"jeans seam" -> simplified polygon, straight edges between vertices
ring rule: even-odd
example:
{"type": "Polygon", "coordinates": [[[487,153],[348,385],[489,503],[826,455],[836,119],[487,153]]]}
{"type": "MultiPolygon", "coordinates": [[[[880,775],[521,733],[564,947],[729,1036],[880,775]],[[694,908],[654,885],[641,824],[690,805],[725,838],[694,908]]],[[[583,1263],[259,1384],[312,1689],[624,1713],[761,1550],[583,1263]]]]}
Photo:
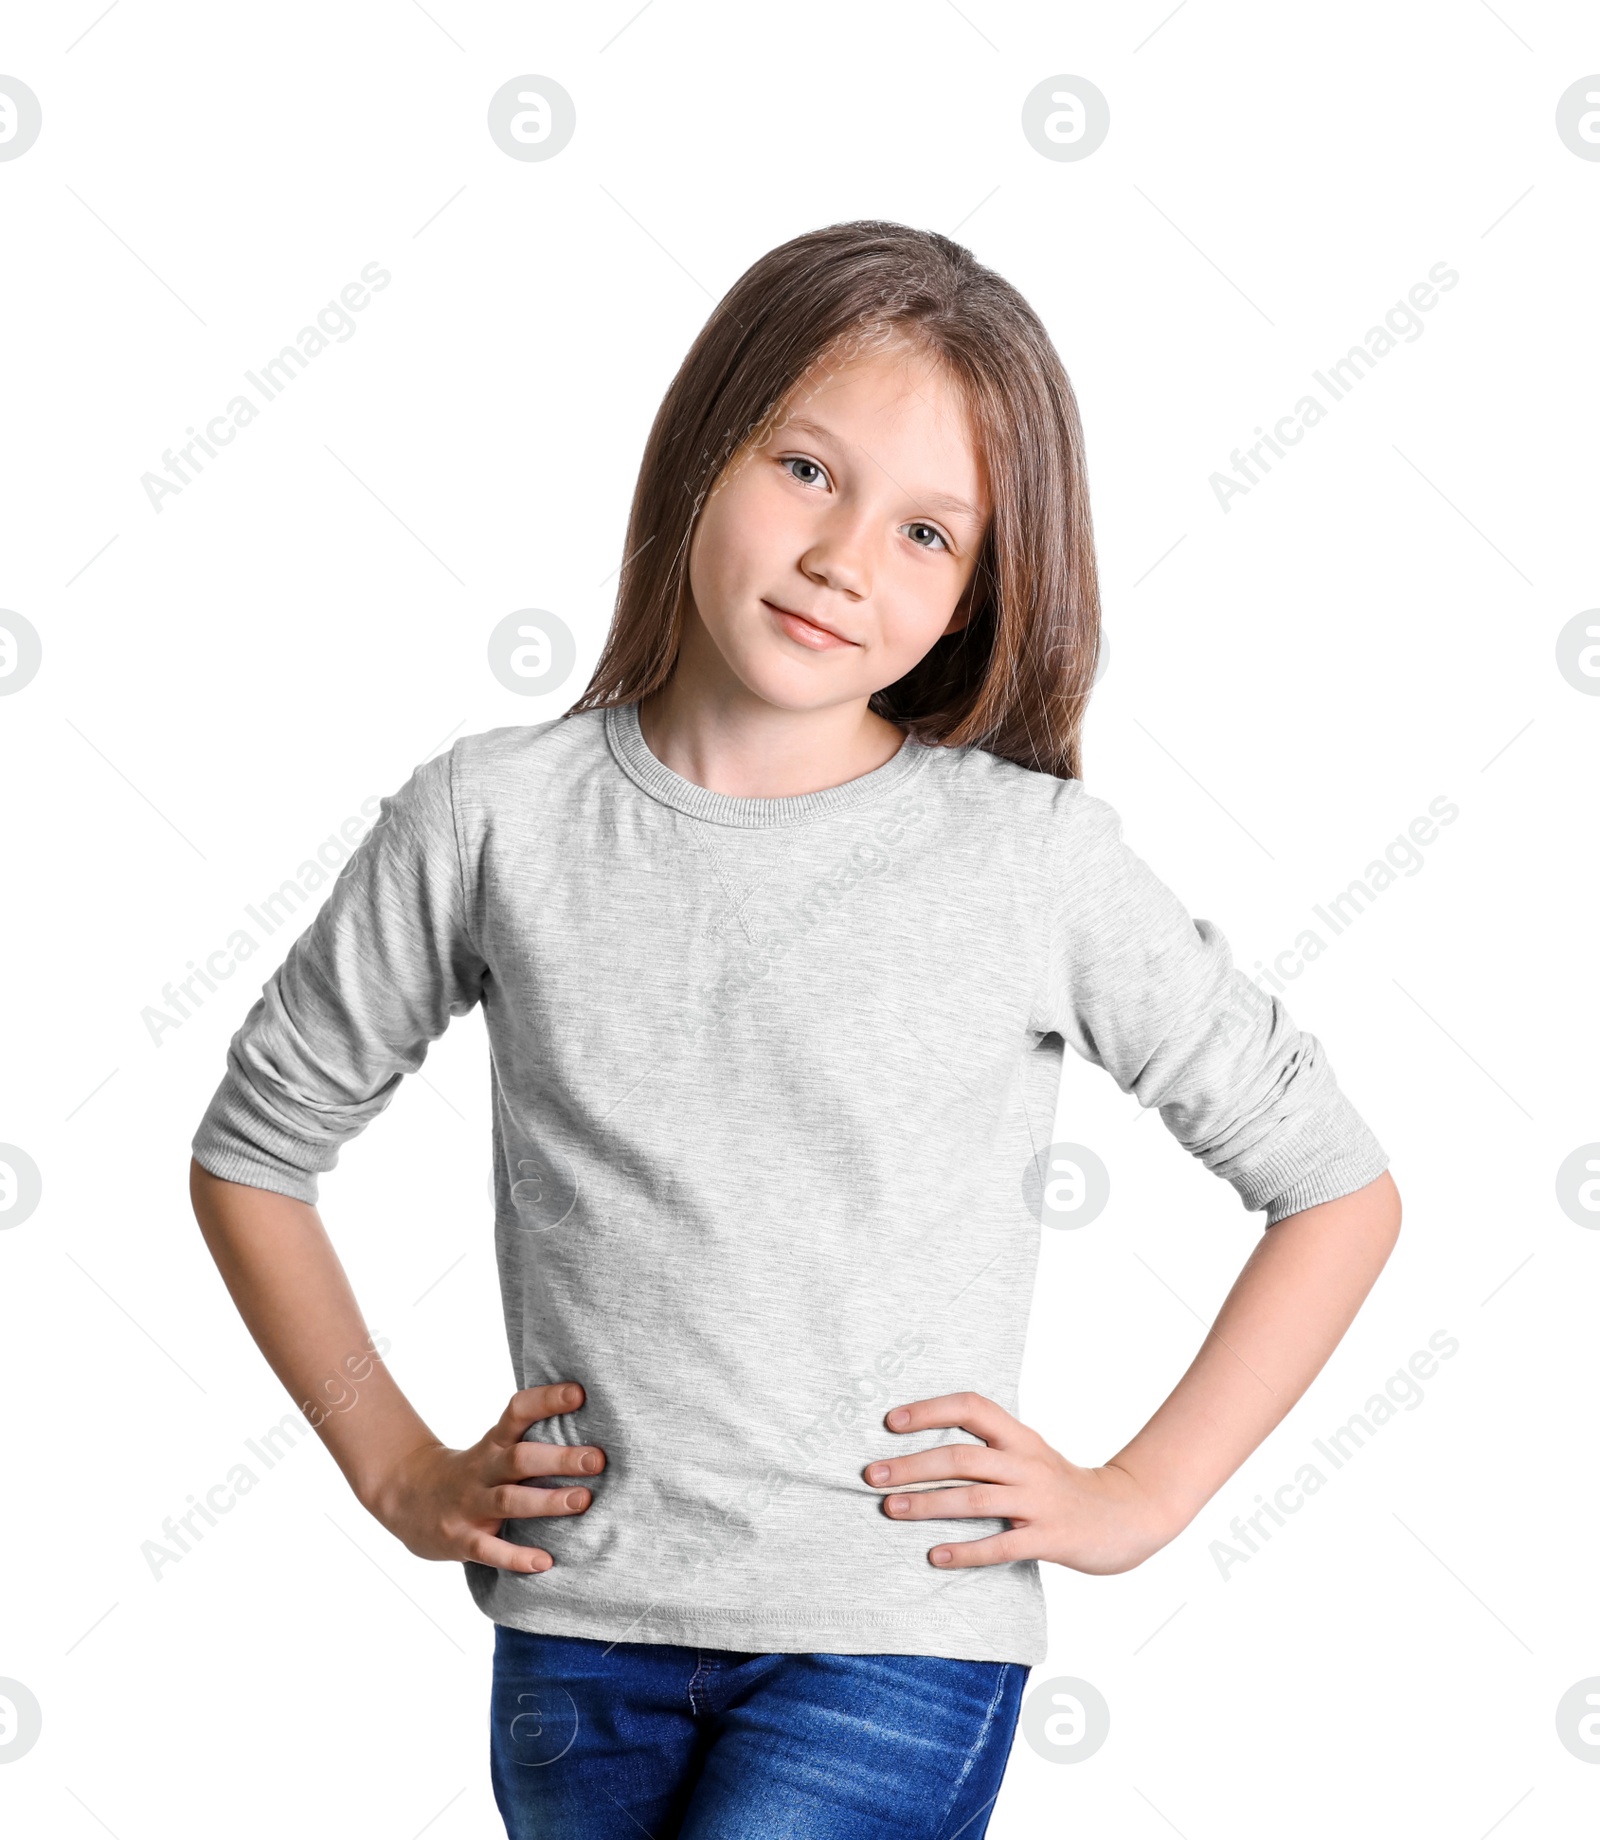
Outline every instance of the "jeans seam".
{"type": "Polygon", "coordinates": [[[707,1658],[704,1650],[696,1648],[697,1663],[696,1669],[688,1684],[687,1695],[691,1714],[699,1716],[704,1709],[696,1702],[696,1691],[702,1677],[707,1671],[707,1658]]]}
{"type": "Polygon", "coordinates": [[[984,1716],[983,1724],[969,1749],[935,1833],[941,1837],[962,1789],[973,1769],[994,1722],[996,1710],[1003,1696],[1016,1663],[1002,1663],[996,1676],[994,1690],[984,1716]]]}

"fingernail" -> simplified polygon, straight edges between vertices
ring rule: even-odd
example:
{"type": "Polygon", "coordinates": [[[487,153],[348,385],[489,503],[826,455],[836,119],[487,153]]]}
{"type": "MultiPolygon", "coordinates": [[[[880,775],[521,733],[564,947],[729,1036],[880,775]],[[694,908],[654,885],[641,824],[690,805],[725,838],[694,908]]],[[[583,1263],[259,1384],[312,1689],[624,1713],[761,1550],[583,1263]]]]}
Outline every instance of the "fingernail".
{"type": "Polygon", "coordinates": [[[597,1453],[589,1452],[583,1455],[579,1464],[580,1470],[584,1473],[594,1473],[600,1468],[600,1459],[597,1453]]]}
{"type": "Polygon", "coordinates": [[[901,1427],[908,1423],[911,1415],[908,1408],[898,1408],[891,1411],[887,1416],[887,1421],[890,1426],[901,1427]]]}
{"type": "Polygon", "coordinates": [[[565,1505],[569,1508],[577,1508],[583,1505],[587,1491],[574,1489],[566,1492],[565,1505]]]}
{"type": "Polygon", "coordinates": [[[888,1508],[891,1513],[901,1513],[906,1511],[909,1506],[908,1498],[904,1496],[891,1496],[888,1501],[888,1508]]]}
{"type": "Polygon", "coordinates": [[[869,1481],[880,1483],[888,1479],[890,1471],[887,1463],[879,1462],[869,1466],[866,1473],[869,1481]]]}
{"type": "Polygon", "coordinates": [[[934,1550],[930,1556],[933,1563],[939,1565],[945,1565],[950,1562],[952,1555],[949,1549],[941,1547],[934,1550]]]}

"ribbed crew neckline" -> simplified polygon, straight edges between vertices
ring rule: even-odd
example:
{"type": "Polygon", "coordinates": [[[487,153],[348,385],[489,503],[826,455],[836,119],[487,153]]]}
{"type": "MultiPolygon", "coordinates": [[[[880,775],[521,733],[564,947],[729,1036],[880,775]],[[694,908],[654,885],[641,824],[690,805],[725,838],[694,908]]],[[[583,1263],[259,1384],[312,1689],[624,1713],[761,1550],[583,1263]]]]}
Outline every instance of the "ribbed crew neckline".
{"type": "Polygon", "coordinates": [[[874,770],[836,786],[785,797],[743,797],[714,792],[676,773],[651,752],[643,737],[636,702],[604,708],[607,743],[623,771],[649,796],[694,818],[739,827],[774,827],[801,823],[847,810],[903,785],[921,768],[933,749],[907,734],[895,755],[874,770]]]}

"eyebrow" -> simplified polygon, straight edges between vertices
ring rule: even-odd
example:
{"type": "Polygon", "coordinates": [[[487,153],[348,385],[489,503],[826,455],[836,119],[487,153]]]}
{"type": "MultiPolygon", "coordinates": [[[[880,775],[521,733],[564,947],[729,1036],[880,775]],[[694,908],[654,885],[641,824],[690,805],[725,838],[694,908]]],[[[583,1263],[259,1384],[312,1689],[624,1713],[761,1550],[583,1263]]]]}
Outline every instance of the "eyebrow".
{"type": "MultiPolygon", "coordinates": [[[[920,503],[968,518],[974,526],[981,525],[983,517],[970,502],[957,496],[935,491],[912,492],[920,503]]],[[[785,419],[780,430],[793,430],[811,434],[833,442],[839,439],[832,430],[806,416],[798,415],[785,419]]]]}

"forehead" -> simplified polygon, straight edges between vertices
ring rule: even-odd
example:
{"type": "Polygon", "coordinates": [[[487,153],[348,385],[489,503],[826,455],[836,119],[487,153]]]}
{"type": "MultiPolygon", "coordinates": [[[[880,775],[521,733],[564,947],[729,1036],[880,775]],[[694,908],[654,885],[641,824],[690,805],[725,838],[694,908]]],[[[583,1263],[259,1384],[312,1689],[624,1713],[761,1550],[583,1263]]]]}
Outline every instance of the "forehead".
{"type": "Polygon", "coordinates": [[[843,454],[886,437],[903,436],[916,450],[916,476],[895,478],[924,501],[981,523],[987,509],[986,479],[979,434],[965,394],[957,380],[931,352],[901,346],[830,364],[818,363],[794,385],[774,419],[768,442],[806,438],[843,454]]]}
{"type": "Polygon", "coordinates": [[[901,338],[879,338],[864,344],[846,336],[836,340],[818,354],[790,388],[783,402],[791,420],[808,419],[829,429],[844,415],[871,414],[886,420],[915,419],[949,422],[964,432],[968,409],[961,383],[935,351],[901,338]]]}

